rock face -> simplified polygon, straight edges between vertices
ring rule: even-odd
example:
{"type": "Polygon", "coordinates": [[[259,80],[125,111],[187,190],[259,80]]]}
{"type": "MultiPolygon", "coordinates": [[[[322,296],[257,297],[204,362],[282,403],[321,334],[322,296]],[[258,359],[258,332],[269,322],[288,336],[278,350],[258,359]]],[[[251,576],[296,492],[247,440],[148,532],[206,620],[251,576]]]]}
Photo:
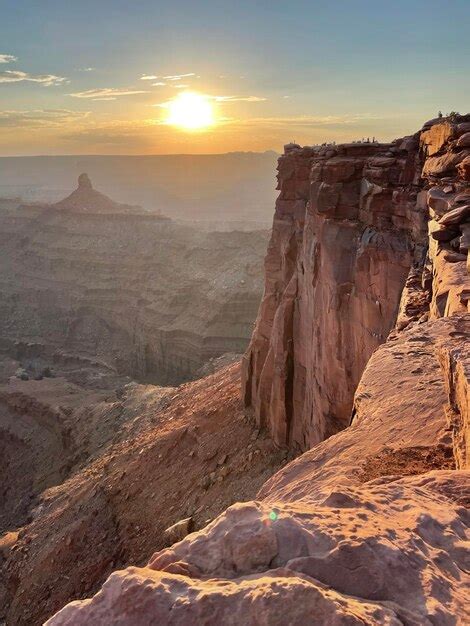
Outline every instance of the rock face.
{"type": "Polygon", "coordinates": [[[69,197],[54,205],[31,205],[0,212],[0,335],[5,343],[1,346],[15,357],[36,345],[37,352],[58,348],[78,356],[100,359],[118,372],[144,381],[171,384],[192,378],[207,361],[228,352],[242,353],[248,344],[262,291],[262,263],[267,237],[266,232],[201,232],[139,209],[116,203],[94,189],[87,175],[81,174],[78,187],[69,197]]]}
{"type": "Polygon", "coordinates": [[[277,443],[305,450],[349,424],[353,395],[369,356],[386,338],[396,319],[401,293],[410,269],[423,258],[426,231],[424,213],[416,203],[420,168],[418,137],[409,137],[390,145],[368,144],[352,144],[318,149],[290,147],[279,161],[279,197],[276,206],[272,236],[265,265],[266,278],[265,291],[254,334],[244,364],[245,404],[253,408],[260,425],[268,427],[277,443]]]}
{"type": "Polygon", "coordinates": [[[357,144],[314,149],[288,145],[280,163],[280,193],[266,265],[266,289],[253,339],[244,363],[244,399],[277,444],[310,449],[269,479],[259,491],[257,501],[234,505],[207,527],[154,554],[145,568],[131,567],[112,574],[95,597],[69,604],[47,622],[48,626],[121,624],[142,626],[157,622],[174,625],[207,623],[301,625],[346,624],[465,625],[468,613],[468,549],[470,370],[470,287],[467,267],[469,223],[465,209],[470,186],[463,164],[469,155],[460,140],[470,116],[429,121],[421,133],[386,146],[357,144]],[[450,237],[434,236],[436,226],[450,237]]]}
{"type": "MultiPolygon", "coordinates": [[[[304,450],[349,425],[354,393],[368,359],[377,347],[384,342],[395,323],[404,286],[429,274],[429,263],[440,264],[448,247],[443,289],[435,284],[432,312],[437,316],[436,305],[442,309],[440,315],[467,308],[466,301],[454,302],[446,312],[445,294],[450,281],[460,293],[465,290],[466,229],[457,225],[468,221],[467,196],[456,197],[468,183],[465,174],[457,175],[457,167],[469,155],[459,138],[464,122],[439,119],[426,124],[423,132],[385,145],[363,143],[313,148],[288,145],[278,164],[280,196],[277,201],[272,234],[265,263],[265,291],[251,343],[244,360],[243,379],[245,405],[252,408],[259,424],[268,428],[277,444],[304,450]],[[439,253],[432,242],[430,248],[431,261],[426,262],[428,210],[424,188],[429,187],[430,203],[441,194],[443,210],[454,209],[439,222],[430,221],[434,239],[453,244],[440,246],[439,253]]],[[[407,303],[408,314],[417,305],[407,303]]]]}

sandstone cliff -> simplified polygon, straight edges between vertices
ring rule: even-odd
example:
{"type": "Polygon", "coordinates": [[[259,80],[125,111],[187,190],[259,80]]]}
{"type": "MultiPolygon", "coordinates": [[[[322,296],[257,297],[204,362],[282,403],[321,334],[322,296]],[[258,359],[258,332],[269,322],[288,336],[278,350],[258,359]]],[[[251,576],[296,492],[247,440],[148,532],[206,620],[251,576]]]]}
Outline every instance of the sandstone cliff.
{"type": "Polygon", "coordinates": [[[33,345],[39,357],[44,351],[63,350],[75,355],[100,359],[117,372],[145,381],[171,385],[192,378],[208,360],[227,352],[242,353],[248,344],[262,291],[262,263],[267,237],[265,232],[203,232],[177,224],[167,218],[114,202],[93,188],[88,176],[81,175],[78,187],[71,195],[54,205],[30,205],[0,211],[0,333],[3,350],[16,357],[31,355],[33,345]]]}
{"type": "MultiPolygon", "coordinates": [[[[426,261],[428,215],[425,188],[433,186],[429,201],[433,207],[442,194],[447,208],[467,203],[468,197],[457,194],[466,187],[465,174],[457,178],[456,166],[464,167],[469,155],[464,141],[467,122],[454,123],[438,120],[427,131],[388,144],[362,143],[312,148],[289,145],[279,161],[279,197],[277,202],[272,235],[265,264],[265,291],[256,326],[243,368],[245,405],[253,408],[259,424],[268,428],[277,444],[305,450],[347,426],[350,422],[354,392],[371,354],[384,341],[395,324],[404,286],[425,277],[421,299],[429,300],[432,291],[431,317],[467,310],[467,300],[451,296],[447,307],[447,293],[456,289],[461,292],[468,281],[464,274],[468,244],[453,243],[438,252],[434,238],[426,261]],[[443,287],[427,285],[426,277],[431,275],[430,264],[438,270],[443,287]],[[442,177],[444,192],[438,185],[442,177]]],[[[406,311],[400,312],[399,327],[406,326],[403,315],[416,317],[418,310],[427,319],[429,310],[406,303],[406,311]]],[[[466,218],[458,213],[449,241],[459,236],[457,224],[466,218]]],[[[429,228],[438,228],[434,219],[429,228]]]]}
{"type": "Polygon", "coordinates": [[[470,336],[468,248],[470,162],[468,117],[431,120],[420,133],[385,146],[357,144],[316,149],[288,146],[280,162],[280,194],[266,264],[266,290],[253,339],[244,363],[244,400],[279,445],[311,449],[272,477],[259,491],[257,501],[234,505],[206,528],[155,554],[144,569],[132,567],[112,574],[94,598],[70,604],[46,623],[53,626],[89,624],[272,624],[285,625],[322,624],[464,625],[468,614],[468,506],[470,495],[468,465],[468,430],[470,387],[470,336]]]}

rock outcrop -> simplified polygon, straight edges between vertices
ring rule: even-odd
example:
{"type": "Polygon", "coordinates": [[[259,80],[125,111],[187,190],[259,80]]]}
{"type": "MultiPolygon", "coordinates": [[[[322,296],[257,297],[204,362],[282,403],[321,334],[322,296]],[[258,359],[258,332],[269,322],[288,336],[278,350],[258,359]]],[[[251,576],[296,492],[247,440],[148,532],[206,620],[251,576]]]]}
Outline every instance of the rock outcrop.
{"type": "Polygon", "coordinates": [[[307,624],[404,624],[408,626],[464,626],[468,612],[468,505],[470,501],[468,458],[470,379],[470,332],[468,254],[468,215],[466,205],[470,185],[464,136],[470,116],[428,121],[422,132],[389,145],[359,144],[312,149],[289,145],[280,161],[280,195],[266,265],[266,289],[253,339],[244,364],[244,400],[278,445],[310,449],[269,479],[259,491],[257,501],[234,505],[204,529],[155,554],[144,568],[131,567],[112,574],[95,597],[69,604],[46,623],[50,626],[116,624],[142,626],[157,622],[173,625],[206,623],[299,625],[307,624]]]}
{"type": "Polygon", "coordinates": [[[127,205],[118,203],[93,188],[90,178],[86,173],[82,173],[78,178],[78,185],[77,189],[64,199],[52,205],[56,209],[75,212],[79,212],[99,214],[108,213],[114,214],[127,213],[146,214],[140,207],[127,205]]]}
{"type": "Polygon", "coordinates": [[[207,361],[228,352],[242,353],[248,344],[262,291],[262,261],[268,232],[204,232],[180,225],[167,218],[114,202],[94,189],[87,175],[81,174],[77,190],[56,205],[27,205],[0,213],[0,334],[4,348],[10,355],[21,357],[35,345],[38,352],[53,349],[84,357],[100,359],[118,372],[146,382],[172,384],[193,378],[207,361]]]}
{"type": "MultiPolygon", "coordinates": [[[[361,143],[313,148],[288,145],[279,162],[279,194],[265,267],[265,291],[256,326],[243,368],[245,405],[253,409],[259,424],[268,428],[277,444],[304,450],[349,425],[355,390],[371,354],[384,341],[395,324],[404,286],[420,278],[425,268],[428,216],[425,187],[431,187],[430,198],[445,194],[445,207],[459,206],[446,217],[447,223],[430,222],[434,238],[453,242],[452,249],[438,253],[431,244],[432,265],[446,263],[446,269],[440,268],[438,281],[444,281],[443,293],[434,285],[434,300],[439,303],[442,315],[468,308],[458,295],[465,290],[466,229],[457,225],[467,220],[465,175],[457,176],[457,167],[469,154],[459,140],[466,124],[438,119],[427,130],[388,144],[361,143]],[[448,282],[455,284],[457,300],[446,309],[448,282]],[[452,184],[444,177],[443,192],[439,183],[443,176],[452,177],[452,184]]],[[[407,303],[407,315],[411,314],[414,305],[407,303]]],[[[430,310],[436,315],[437,303],[433,303],[430,310]]],[[[399,324],[405,324],[400,312],[399,324]]]]}

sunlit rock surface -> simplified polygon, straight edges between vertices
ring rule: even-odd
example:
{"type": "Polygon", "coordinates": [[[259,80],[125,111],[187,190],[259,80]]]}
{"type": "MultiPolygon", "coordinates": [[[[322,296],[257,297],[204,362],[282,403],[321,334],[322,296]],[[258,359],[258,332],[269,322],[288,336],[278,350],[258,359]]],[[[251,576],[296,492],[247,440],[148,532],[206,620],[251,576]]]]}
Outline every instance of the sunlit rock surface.
{"type": "Polygon", "coordinates": [[[387,144],[361,143],[308,148],[289,144],[279,162],[279,197],[277,201],[272,234],[265,263],[265,290],[252,340],[244,360],[244,397],[246,406],[253,410],[258,423],[269,430],[277,444],[305,450],[349,424],[354,392],[369,358],[377,347],[384,342],[393,327],[404,328],[410,319],[436,317],[467,310],[469,280],[465,264],[469,248],[468,204],[468,175],[458,168],[470,154],[460,140],[467,128],[467,117],[461,116],[452,120],[438,118],[425,124],[423,132],[387,144]],[[449,223],[445,223],[444,213],[452,210],[449,223]],[[409,301],[409,291],[413,285],[414,298],[409,301]],[[427,219],[432,236],[428,243],[427,219]]]}

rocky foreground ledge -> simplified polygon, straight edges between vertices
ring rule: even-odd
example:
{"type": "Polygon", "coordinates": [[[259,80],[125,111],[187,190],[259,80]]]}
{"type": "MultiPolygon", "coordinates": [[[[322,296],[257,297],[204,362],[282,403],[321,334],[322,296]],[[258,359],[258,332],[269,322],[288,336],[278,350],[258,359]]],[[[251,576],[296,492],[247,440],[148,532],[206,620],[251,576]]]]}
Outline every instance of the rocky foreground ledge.
{"type": "Polygon", "coordinates": [[[280,193],[266,263],[266,290],[253,340],[244,365],[245,403],[278,444],[309,450],[270,478],[253,502],[234,505],[204,529],[155,554],[144,568],[129,568],[112,574],[94,598],[69,604],[48,621],[47,625],[254,624],[286,625],[325,624],[455,625],[467,623],[469,574],[468,537],[470,486],[468,433],[470,409],[470,282],[468,261],[470,217],[470,116],[431,120],[420,133],[389,144],[357,144],[317,148],[288,147],[280,162],[280,193]]]}

